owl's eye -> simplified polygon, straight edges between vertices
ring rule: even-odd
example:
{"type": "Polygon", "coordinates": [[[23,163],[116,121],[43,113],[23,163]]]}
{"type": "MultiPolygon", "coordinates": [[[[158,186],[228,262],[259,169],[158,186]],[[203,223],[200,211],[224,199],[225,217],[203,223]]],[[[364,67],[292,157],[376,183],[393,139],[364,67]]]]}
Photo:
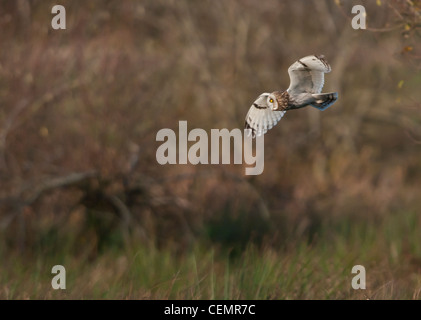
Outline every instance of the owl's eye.
{"type": "Polygon", "coordinates": [[[270,99],[269,102],[272,103],[275,101],[272,99],[270,99]]]}

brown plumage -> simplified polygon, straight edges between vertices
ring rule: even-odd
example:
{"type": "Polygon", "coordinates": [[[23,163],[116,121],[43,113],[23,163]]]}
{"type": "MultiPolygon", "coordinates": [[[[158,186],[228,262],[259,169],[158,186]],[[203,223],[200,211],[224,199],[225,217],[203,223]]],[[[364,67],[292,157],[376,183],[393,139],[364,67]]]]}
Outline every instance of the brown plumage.
{"type": "Polygon", "coordinates": [[[275,97],[277,102],[276,108],[275,106],[274,110],[283,111],[287,110],[288,109],[289,99],[289,95],[287,91],[276,91],[272,93],[275,97]]]}

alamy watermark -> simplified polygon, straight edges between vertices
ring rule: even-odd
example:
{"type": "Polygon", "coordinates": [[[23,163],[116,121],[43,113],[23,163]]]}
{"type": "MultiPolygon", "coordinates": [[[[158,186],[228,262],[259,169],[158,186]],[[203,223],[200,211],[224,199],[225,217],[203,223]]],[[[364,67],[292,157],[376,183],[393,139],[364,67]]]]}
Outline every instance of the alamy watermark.
{"type": "Polygon", "coordinates": [[[359,29],[366,29],[366,18],[367,16],[365,8],[363,5],[355,5],[354,7],[353,5],[352,12],[354,14],[356,14],[356,16],[354,16],[351,22],[352,28],[356,30],[359,29]]]}
{"type": "Polygon", "coordinates": [[[361,289],[365,290],[366,288],[366,271],[364,266],[360,265],[354,265],[351,271],[353,274],[357,274],[352,278],[351,284],[352,288],[356,290],[361,289]]]}
{"type": "Polygon", "coordinates": [[[250,129],[241,130],[237,128],[231,130],[225,129],[210,129],[210,141],[208,134],[204,129],[196,128],[188,132],[187,121],[179,121],[178,137],[174,130],[167,128],[162,129],[157,132],[156,141],[163,141],[156,151],[156,159],[158,163],[162,165],[169,164],[185,164],[189,163],[194,165],[201,164],[231,164],[231,157],[234,164],[243,164],[243,159],[245,164],[250,165],[244,169],[246,175],[259,175],[263,172],[264,166],[264,134],[253,139],[251,135],[250,129]],[[255,155],[253,155],[253,145],[255,145],[255,155]],[[195,142],[189,146],[189,142],[195,142]],[[233,150],[233,156],[230,155],[233,150]]]}
{"type": "MultiPolygon", "coordinates": [[[[66,29],[66,8],[62,5],[54,5],[52,8],[51,13],[55,15],[51,21],[51,25],[54,30],[61,30],[66,29]]],[[[358,29],[366,29],[366,16],[367,16],[365,8],[363,5],[354,5],[351,10],[352,14],[356,14],[356,16],[352,19],[351,24],[353,29],[357,30],[358,29]]]]}
{"type": "Polygon", "coordinates": [[[54,290],[61,289],[66,289],[66,271],[64,266],[60,265],[57,265],[53,266],[51,273],[56,275],[52,278],[51,285],[54,290]]]}
{"type": "Polygon", "coordinates": [[[54,30],[65,29],[66,29],[66,10],[64,6],[60,5],[56,5],[52,7],[52,11],[51,12],[52,14],[56,14],[53,18],[51,22],[51,25],[54,30]]]}

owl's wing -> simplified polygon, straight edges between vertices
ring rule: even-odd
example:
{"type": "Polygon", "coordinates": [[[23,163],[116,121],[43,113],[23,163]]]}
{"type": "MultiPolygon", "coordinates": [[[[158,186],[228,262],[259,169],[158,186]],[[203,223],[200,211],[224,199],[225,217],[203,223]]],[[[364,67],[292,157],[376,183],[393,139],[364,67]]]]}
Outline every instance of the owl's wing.
{"type": "Polygon", "coordinates": [[[262,103],[262,101],[258,98],[252,105],[249,110],[246,117],[245,122],[245,129],[251,129],[252,137],[260,136],[260,135],[264,134],[275,125],[278,123],[285,113],[285,111],[273,111],[266,103],[262,103]]]}
{"type": "Polygon", "coordinates": [[[290,85],[287,90],[290,94],[294,95],[302,93],[320,93],[324,84],[324,73],[329,73],[331,70],[331,68],[327,61],[325,60],[323,55],[311,55],[298,60],[289,67],[288,71],[290,79],[290,85]]]}

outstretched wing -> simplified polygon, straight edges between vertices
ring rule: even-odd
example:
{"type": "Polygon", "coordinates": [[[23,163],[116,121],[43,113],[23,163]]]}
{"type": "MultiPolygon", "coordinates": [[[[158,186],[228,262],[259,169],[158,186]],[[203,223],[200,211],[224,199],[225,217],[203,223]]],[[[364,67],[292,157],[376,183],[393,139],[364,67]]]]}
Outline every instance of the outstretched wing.
{"type": "Polygon", "coordinates": [[[287,90],[290,94],[294,95],[302,93],[320,93],[324,84],[324,73],[328,73],[332,70],[330,66],[325,59],[323,55],[311,55],[298,60],[289,67],[288,71],[290,79],[290,85],[287,90]]]}
{"type": "Polygon", "coordinates": [[[267,104],[266,99],[269,94],[261,94],[252,105],[249,110],[246,117],[245,122],[245,129],[251,129],[252,136],[255,137],[264,134],[275,125],[278,123],[285,113],[285,111],[273,111],[267,104]]]}

